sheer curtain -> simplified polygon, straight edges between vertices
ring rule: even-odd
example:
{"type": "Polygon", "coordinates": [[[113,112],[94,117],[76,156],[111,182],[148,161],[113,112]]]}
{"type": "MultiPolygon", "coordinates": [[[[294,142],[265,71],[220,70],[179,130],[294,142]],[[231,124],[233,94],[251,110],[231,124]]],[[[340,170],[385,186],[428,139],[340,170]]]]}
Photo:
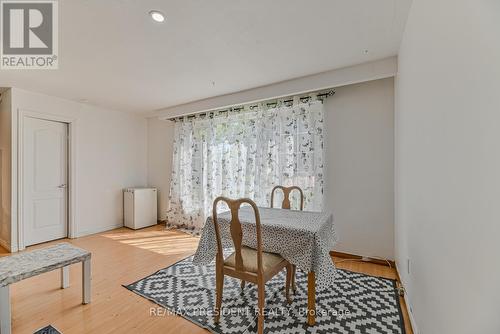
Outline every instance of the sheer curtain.
{"type": "MultiPolygon", "coordinates": [[[[175,125],[173,163],[170,194],[170,208],[167,214],[167,224],[197,233],[202,228],[207,216],[211,215],[213,201],[218,195],[233,198],[247,197],[252,199],[260,206],[270,207],[270,192],[275,185],[297,185],[303,189],[305,197],[305,210],[317,211],[322,209],[324,180],[323,101],[317,100],[307,103],[296,103],[291,106],[279,105],[274,108],[268,108],[264,105],[243,108],[237,111],[232,110],[220,114],[216,112],[203,116],[197,116],[176,121],[175,125]]],[[[280,196],[274,199],[276,207],[282,204],[280,196]]],[[[292,206],[298,207],[298,195],[292,200],[292,206]]]]}

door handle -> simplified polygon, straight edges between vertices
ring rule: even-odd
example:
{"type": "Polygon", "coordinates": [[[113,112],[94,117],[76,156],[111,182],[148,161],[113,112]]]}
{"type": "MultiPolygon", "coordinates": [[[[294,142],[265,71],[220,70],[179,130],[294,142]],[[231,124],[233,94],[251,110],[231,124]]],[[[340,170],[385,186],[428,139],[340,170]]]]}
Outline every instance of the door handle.
{"type": "Polygon", "coordinates": [[[62,184],[57,187],[61,189],[66,188],[67,185],[66,184],[62,184]]]}

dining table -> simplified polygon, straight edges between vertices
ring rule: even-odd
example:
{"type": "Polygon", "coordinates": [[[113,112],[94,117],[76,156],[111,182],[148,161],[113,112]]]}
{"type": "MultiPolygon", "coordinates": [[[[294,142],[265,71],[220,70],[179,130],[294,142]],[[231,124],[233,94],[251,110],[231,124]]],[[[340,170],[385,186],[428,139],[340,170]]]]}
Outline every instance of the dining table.
{"type": "MultiPolygon", "coordinates": [[[[316,289],[326,289],[332,286],[335,280],[336,269],[330,254],[337,240],[332,214],[328,212],[317,212],[259,207],[263,251],[279,254],[298,269],[308,274],[308,280],[307,323],[312,326],[316,320],[316,289]]],[[[192,262],[197,265],[208,265],[215,259],[217,252],[217,243],[214,224],[212,217],[208,217],[202,230],[198,247],[192,262]]],[[[242,244],[248,247],[257,248],[257,242],[254,213],[250,206],[242,206],[238,212],[242,230],[242,244]]],[[[217,214],[217,220],[221,236],[221,241],[224,248],[232,248],[233,246],[230,230],[231,212],[227,211],[217,214]]]]}

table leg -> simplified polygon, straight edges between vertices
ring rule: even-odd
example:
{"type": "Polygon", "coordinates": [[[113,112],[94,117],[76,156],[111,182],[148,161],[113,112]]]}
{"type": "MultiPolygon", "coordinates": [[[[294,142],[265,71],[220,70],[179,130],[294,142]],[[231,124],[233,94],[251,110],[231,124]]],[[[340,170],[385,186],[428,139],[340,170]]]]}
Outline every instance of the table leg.
{"type": "Polygon", "coordinates": [[[87,304],[91,302],[91,262],[90,258],[82,262],[82,304],[87,304]]]}
{"type": "Polygon", "coordinates": [[[0,287],[0,334],[11,334],[11,314],[10,295],[9,286],[0,287]]]}
{"type": "Polygon", "coordinates": [[[307,317],[307,321],[308,325],[312,326],[315,325],[315,318],[316,314],[315,303],[315,299],[316,295],[315,290],[315,272],[311,271],[308,274],[308,298],[307,317]]]}
{"type": "Polygon", "coordinates": [[[61,268],[61,288],[64,289],[69,287],[69,266],[66,266],[61,268]]]}

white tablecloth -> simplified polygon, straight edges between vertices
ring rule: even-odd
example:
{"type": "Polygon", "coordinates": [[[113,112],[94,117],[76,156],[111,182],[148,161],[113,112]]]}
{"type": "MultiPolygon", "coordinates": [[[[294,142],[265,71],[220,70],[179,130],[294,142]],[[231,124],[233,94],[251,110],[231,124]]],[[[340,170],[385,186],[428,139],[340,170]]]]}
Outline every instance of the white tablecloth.
{"type": "MultiPolygon", "coordinates": [[[[319,289],[326,288],[334,283],[336,269],[329,253],[337,240],[332,215],[324,212],[313,212],[266,208],[259,208],[261,222],[263,251],[279,254],[299,269],[306,272],[314,271],[316,275],[316,283],[319,289]]],[[[214,260],[217,252],[217,246],[214,225],[211,217],[209,217],[202,231],[199,245],[193,259],[193,264],[204,265],[208,264],[214,260]]],[[[249,247],[256,248],[256,238],[255,219],[253,211],[250,206],[242,206],[239,215],[242,226],[243,238],[243,244],[249,247]]],[[[230,211],[218,213],[218,221],[222,239],[223,247],[228,248],[233,246],[229,228],[230,224],[230,211]]]]}

